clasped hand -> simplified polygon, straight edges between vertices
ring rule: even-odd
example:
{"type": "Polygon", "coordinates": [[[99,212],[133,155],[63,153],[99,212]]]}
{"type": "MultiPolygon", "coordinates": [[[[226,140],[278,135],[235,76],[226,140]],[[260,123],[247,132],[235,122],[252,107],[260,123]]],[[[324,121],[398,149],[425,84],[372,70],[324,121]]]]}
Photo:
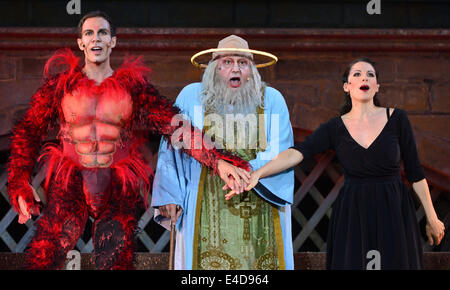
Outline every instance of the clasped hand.
{"type": "Polygon", "coordinates": [[[231,190],[225,195],[225,199],[228,200],[232,198],[232,197],[245,191],[249,191],[258,183],[259,177],[255,170],[251,174],[245,170],[232,165],[222,160],[220,160],[218,164],[218,171],[220,177],[225,183],[223,190],[231,190]]]}

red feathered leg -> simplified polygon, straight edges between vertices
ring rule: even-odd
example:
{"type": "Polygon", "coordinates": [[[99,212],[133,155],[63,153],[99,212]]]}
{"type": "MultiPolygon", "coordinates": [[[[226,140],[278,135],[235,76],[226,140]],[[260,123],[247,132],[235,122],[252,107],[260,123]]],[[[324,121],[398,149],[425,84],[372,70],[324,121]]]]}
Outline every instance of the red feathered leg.
{"type": "Polygon", "coordinates": [[[60,182],[53,181],[50,185],[48,193],[48,203],[44,210],[43,215],[37,222],[37,227],[35,236],[30,244],[26,254],[26,263],[25,267],[28,269],[60,269],[63,267],[67,253],[75,247],[76,243],[83,232],[88,216],[87,208],[82,193],[80,176],[74,174],[71,182],[69,183],[68,190],[64,190],[64,185],[60,182]]]}
{"type": "Polygon", "coordinates": [[[118,182],[119,177],[114,175],[111,198],[109,203],[105,210],[94,223],[93,243],[94,247],[94,256],[96,268],[104,270],[109,269],[117,270],[134,269],[135,237],[138,219],[139,209],[143,208],[143,202],[138,193],[133,191],[129,188],[124,192],[122,189],[122,184],[118,182]]]}

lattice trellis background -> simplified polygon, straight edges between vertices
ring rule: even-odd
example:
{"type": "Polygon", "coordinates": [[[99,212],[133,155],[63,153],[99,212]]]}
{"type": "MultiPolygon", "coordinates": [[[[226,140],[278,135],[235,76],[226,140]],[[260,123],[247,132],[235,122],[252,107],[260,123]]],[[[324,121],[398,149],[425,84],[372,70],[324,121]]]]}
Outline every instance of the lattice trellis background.
{"type": "MultiPolygon", "coordinates": [[[[296,187],[292,209],[293,245],[295,252],[313,251],[325,251],[327,230],[333,204],[344,181],[341,167],[336,161],[334,152],[330,151],[305,161],[295,168],[296,187]]],[[[6,186],[7,180],[6,164],[2,164],[0,171],[0,187],[1,191],[0,204],[0,252],[24,252],[34,233],[34,224],[40,217],[35,217],[24,225],[17,224],[17,215],[9,205],[6,186]]],[[[153,208],[142,213],[139,223],[140,231],[137,236],[138,252],[167,252],[170,238],[170,233],[153,221],[153,208]]],[[[432,198],[439,216],[448,229],[450,223],[449,200],[449,192],[441,187],[434,185],[433,178],[428,177],[432,198]]],[[[91,217],[86,225],[85,231],[77,244],[76,249],[83,253],[89,253],[93,250],[91,235],[93,221],[91,217]]],[[[424,251],[448,251],[448,236],[440,246],[432,248],[427,244],[424,232],[425,220],[423,208],[417,206],[417,219],[421,224],[424,251]]],[[[43,196],[42,184],[45,174],[45,169],[38,170],[33,178],[32,185],[37,188],[39,195],[43,196]]],[[[150,157],[149,163],[154,169],[156,158],[150,157]]],[[[149,152],[145,156],[156,156],[149,152]]]]}

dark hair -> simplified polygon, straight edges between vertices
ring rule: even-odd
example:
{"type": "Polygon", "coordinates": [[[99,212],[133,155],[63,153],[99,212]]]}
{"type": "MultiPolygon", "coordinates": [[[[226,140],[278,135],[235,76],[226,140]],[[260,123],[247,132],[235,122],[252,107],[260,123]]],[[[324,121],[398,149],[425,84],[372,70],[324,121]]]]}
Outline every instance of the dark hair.
{"type": "MultiPolygon", "coordinates": [[[[375,66],[375,62],[374,62],[370,59],[366,57],[362,57],[357,59],[356,59],[349,64],[344,72],[343,76],[342,77],[342,82],[344,85],[347,81],[348,83],[348,78],[350,71],[353,66],[354,65],[359,62],[365,62],[370,64],[375,70],[377,81],[379,76],[378,71],[375,66]]],[[[344,102],[341,108],[340,115],[344,115],[350,111],[352,107],[352,103],[351,99],[350,94],[346,92],[344,102]]],[[[373,98],[373,102],[375,106],[380,106],[380,104],[376,93],[373,98]]]]}
{"type": "Polygon", "coordinates": [[[82,31],[82,27],[85,21],[90,18],[99,17],[103,18],[109,23],[111,36],[114,37],[116,34],[116,28],[112,22],[110,17],[104,12],[97,10],[95,11],[93,11],[89,12],[82,17],[78,24],[78,33],[81,38],[82,31]]]}

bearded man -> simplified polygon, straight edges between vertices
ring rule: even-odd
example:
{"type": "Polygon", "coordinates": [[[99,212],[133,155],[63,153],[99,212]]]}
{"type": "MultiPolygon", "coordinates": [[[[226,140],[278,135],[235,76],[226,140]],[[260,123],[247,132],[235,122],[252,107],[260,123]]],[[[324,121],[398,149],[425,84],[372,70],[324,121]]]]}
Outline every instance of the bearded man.
{"type": "MultiPolygon", "coordinates": [[[[168,223],[176,223],[175,269],[293,269],[293,259],[290,206],[293,200],[294,176],[290,169],[273,177],[262,179],[260,188],[244,193],[245,184],[244,180],[234,180],[236,186],[230,194],[225,193],[229,187],[207,168],[191,158],[180,154],[178,150],[172,148],[163,140],[160,146],[159,157],[153,187],[152,205],[155,209],[155,220],[168,229],[168,223]]],[[[187,86],[180,92],[176,102],[181,111],[188,116],[195,126],[202,128],[214,139],[215,145],[235,154],[248,161],[255,171],[272,159],[278,153],[293,145],[293,136],[287,106],[281,93],[262,82],[257,67],[267,66],[276,62],[276,57],[267,53],[249,49],[247,42],[238,36],[232,35],[220,41],[217,49],[210,49],[196,54],[191,60],[194,65],[199,65],[196,58],[207,53],[213,53],[204,73],[201,83],[194,83],[187,86]],[[274,58],[270,62],[255,64],[254,55],[274,58]]]]}

